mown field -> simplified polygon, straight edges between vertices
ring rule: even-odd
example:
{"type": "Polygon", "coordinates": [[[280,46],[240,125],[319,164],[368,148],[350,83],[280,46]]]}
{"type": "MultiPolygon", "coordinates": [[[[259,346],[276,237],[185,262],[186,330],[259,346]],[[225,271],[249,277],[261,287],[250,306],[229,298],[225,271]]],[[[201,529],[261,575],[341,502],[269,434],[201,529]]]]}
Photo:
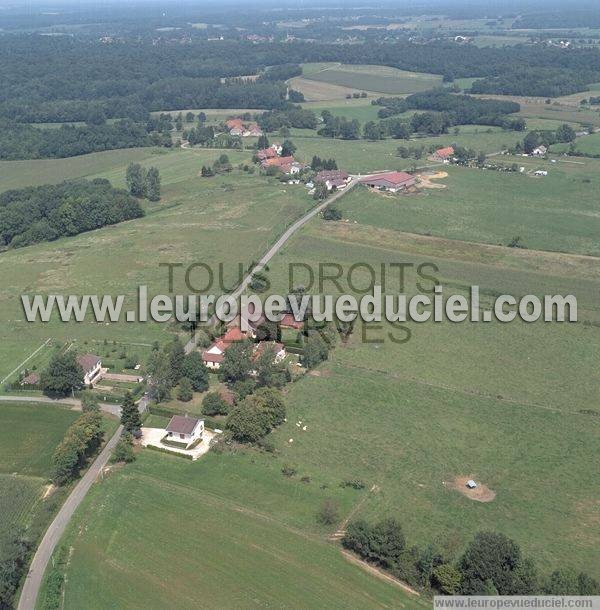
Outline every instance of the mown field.
{"type": "Polygon", "coordinates": [[[589,161],[584,164],[553,163],[530,161],[531,167],[547,168],[548,176],[535,177],[526,173],[512,173],[445,167],[450,176],[436,182],[447,186],[443,189],[424,189],[417,194],[391,197],[371,192],[364,188],[356,190],[343,199],[340,205],[344,215],[351,222],[408,232],[474,242],[507,245],[513,237],[520,236],[523,245],[532,249],[561,251],[596,256],[600,255],[600,245],[597,238],[600,228],[600,210],[594,185],[597,181],[598,162],[589,161]]]}
{"type": "Polygon", "coordinates": [[[350,88],[357,90],[389,94],[407,94],[430,89],[441,85],[442,79],[439,75],[411,72],[384,66],[336,64],[332,66],[303,72],[303,77],[307,79],[350,88]]]}
{"type": "MultiPolygon", "coordinates": [[[[65,324],[55,320],[47,324],[29,324],[24,319],[20,299],[21,293],[96,294],[125,294],[130,304],[140,284],[148,285],[148,294],[166,294],[168,290],[168,273],[158,263],[206,263],[215,267],[213,291],[220,293],[218,264],[223,264],[223,287],[231,287],[239,278],[238,263],[247,266],[262,253],[287,226],[314,203],[303,187],[283,185],[276,180],[247,174],[237,170],[228,175],[208,179],[198,176],[202,165],[211,163],[223,152],[214,150],[179,150],[157,155],[151,150],[132,150],[84,157],[47,162],[31,161],[24,165],[6,167],[12,187],[27,185],[39,165],[53,175],[53,181],[82,176],[108,178],[115,186],[124,186],[125,169],[131,160],[158,167],[161,174],[163,197],[160,203],[147,205],[147,217],[74,237],[6,252],[0,255],[0,275],[4,288],[0,306],[1,324],[0,380],[49,337],[62,341],[109,341],[150,343],[154,340],[166,341],[169,335],[165,325],[116,323],[112,324],[81,323],[65,324]]],[[[184,283],[185,269],[175,275],[175,289],[183,295],[191,292],[184,283]]],[[[188,275],[191,287],[206,283],[207,276],[197,269],[188,275]]],[[[250,152],[229,153],[231,163],[250,162],[250,152]]],[[[48,182],[45,173],[37,182],[48,182]]]]}
{"type": "MultiPolygon", "coordinates": [[[[196,463],[144,450],[134,464],[112,474],[93,489],[78,512],[63,543],[72,546],[64,597],[64,608],[148,607],[239,608],[274,607],[335,608],[413,608],[425,606],[399,589],[364,572],[344,559],[337,546],[326,541],[325,533],[315,525],[314,512],[324,497],[334,496],[347,509],[361,492],[340,489],[331,478],[323,474],[308,483],[282,477],[280,461],[266,456],[210,455],[196,463]],[[326,481],[332,489],[320,489],[326,481]]],[[[44,591],[38,606],[44,607],[44,591]]]]}
{"type": "MultiPolygon", "coordinates": [[[[575,143],[577,151],[581,152],[584,155],[588,155],[592,156],[596,155],[600,155],[600,133],[595,133],[588,136],[584,136],[577,139],[575,143]]],[[[565,152],[569,149],[569,144],[560,143],[551,146],[551,152],[556,154],[565,152]]],[[[577,158],[571,159],[577,161],[577,158]]]]}

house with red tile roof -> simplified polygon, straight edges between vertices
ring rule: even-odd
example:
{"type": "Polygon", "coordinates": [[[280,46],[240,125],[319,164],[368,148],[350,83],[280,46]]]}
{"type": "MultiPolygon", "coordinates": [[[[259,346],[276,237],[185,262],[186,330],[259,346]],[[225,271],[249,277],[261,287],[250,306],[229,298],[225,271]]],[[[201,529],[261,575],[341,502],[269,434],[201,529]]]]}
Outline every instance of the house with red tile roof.
{"type": "Polygon", "coordinates": [[[446,161],[450,159],[454,154],[454,149],[451,145],[447,147],[441,148],[435,151],[431,158],[435,160],[446,161]]]}
{"type": "Polygon", "coordinates": [[[297,321],[294,317],[292,313],[285,313],[279,323],[281,328],[287,328],[295,330],[301,330],[304,325],[304,321],[297,321]]]}

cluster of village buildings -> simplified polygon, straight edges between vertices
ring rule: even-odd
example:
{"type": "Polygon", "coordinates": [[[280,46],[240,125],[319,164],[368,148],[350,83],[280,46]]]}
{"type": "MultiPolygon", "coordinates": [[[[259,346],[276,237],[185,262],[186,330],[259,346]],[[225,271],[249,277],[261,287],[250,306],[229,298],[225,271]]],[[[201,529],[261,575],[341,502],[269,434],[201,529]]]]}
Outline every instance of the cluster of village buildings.
{"type": "MultiPolygon", "coordinates": [[[[248,331],[241,331],[241,317],[238,316],[228,324],[225,334],[218,338],[203,352],[202,357],[204,363],[210,370],[218,370],[221,366],[226,352],[234,343],[246,340],[256,340],[258,327],[264,322],[264,318],[254,322],[248,321],[248,331]]],[[[258,341],[253,344],[252,360],[256,361],[267,349],[272,349],[275,363],[281,362],[286,356],[286,351],[284,345],[276,341],[258,341]]],[[[298,331],[302,329],[304,323],[296,321],[292,314],[284,314],[279,324],[281,328],[290,328],[298,331]]]]}
{"type": "Polygon", "coordinates": [[[230,135],[234,136],[249,137],[259,137],[264,134],[257,122],[245,121],[239,118],[231,118],[226,121],[226,125],[230,135]]]}

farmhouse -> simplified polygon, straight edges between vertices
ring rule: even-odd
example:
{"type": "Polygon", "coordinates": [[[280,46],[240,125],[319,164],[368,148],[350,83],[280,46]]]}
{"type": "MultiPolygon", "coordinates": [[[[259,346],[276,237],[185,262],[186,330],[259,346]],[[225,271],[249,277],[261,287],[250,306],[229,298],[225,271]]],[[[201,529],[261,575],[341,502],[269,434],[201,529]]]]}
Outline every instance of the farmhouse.
{"type": "Polygon", "coordinates": [[[258,137],[264,134],[261,129],[256,123],[250,123],[245,129],[242,134],[243,137],[258,137]]]}
{"type": "Polygon", "coordinates": [[[300,172],[305,167],[295,160],[293,156],[287,156],[285,157],[278,157],[265,159],[261,163],[261,169],[267,169],[270,167],[277,167],[285,174],[295,174],[300,172]]]}
{"type": "Polygon", "coordinates": [[[191,417],[178,415],[174,415],[167,426],[166,430],[167,434],[164,440],[170,440],[185,444],[186,449],[201,439],[204,431],[204,421],[191,417]]]}
{"type": "Polygon", "coordinates": [[[101,364],[101,357],[91,354],[77,355],[77,362],[82,367],[84,374],[83,381],[85,385],[91,385],[97,380],[102,369],[101,364]]]}
{"type": "Polygon", "coordinates": [[[333,188],[342,189],[347,185],[351,178],[347,171],[341,170],[325,170],[318,172],[314,179],[314,183],[321,183],[325,184],[328,190],[332,190],[333,188]]]}
{"type": "Polygon", "coordinates": [[[392,192],[396,192],[414,186],[416,182],[415,177],[405,172],[388,172],[365,177],[361,179],[360,183],[376,189],[385,190],[392,192]]]}
{"type": "Polygon", "coordinates": [[[536,148],[532,151],[532,155],[534,156],[541,157],[545,156],[547,152],[547,147],[543,145],[540,145],[540,146],[536,148]]]}
{"type": "Polygon", "coordinates": [[[276,158],[278,155],[277,151],[272,147],[268,147],[270,148],[262,149],[258,150],[256,154],[257,159],[261,162],[267,159],[276,158]]]}
{"type": "Polygon", "coordinates": [[[441,148],[434,152],[431,158],[435,160],[442,161],[449,161],[454,153],[454,149],[451,145],[447,147],[441,148]]]}
{"type": "Polygon", "coordinates": [[[203,352],[202,359],[207,368],[216,370],[220,368],[221,363],[223,362],[225,352],[233,343],[255,337],[255,329],[251,327],[248,332],[242,331],[239,323],[233,324],[233,320],[226,333],[215,341],[212,345],[203,352]]]}

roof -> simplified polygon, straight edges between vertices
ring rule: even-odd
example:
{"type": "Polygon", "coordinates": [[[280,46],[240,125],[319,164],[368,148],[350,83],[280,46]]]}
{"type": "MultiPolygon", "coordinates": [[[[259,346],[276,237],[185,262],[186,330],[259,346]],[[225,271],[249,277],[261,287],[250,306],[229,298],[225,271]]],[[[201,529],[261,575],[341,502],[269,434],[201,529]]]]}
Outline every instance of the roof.
{"type": "Polygon", "coordinates": [[[242,128],[244,123],[242,119],[238,118],[234,118],[226,120],[226,124],[229,129],[238,128],[242,128]]]}
{"type": "Polygon", "coordinates": [[[290,165],[294,162],[294,156],[289,156],[285,157],[278,157],[266,159],[261,163],[265,167],[276,166],[280,167],[290,165]]]}
{"type": "Polygon", "coordinates": [[[233,342],[241,341],[246,339],[246,335],[242,332],[239,326],[234,326],[229,328],[225,334],[220,338],[220,342],[227,345],[233,342]]]}
{"type": "Polygon", "coordinates": [[[439,157],[445,158],[450,156],[454,154],[454,147],[450,146],[448,147],[441,148],[435,151],[435,154],[439,157]]]}
{"type": "Polygon", "coordinates": [[[252,359],[255,360],[263,353],[268,349],[273,349],[275,356],[284,349],[284,345],[281,343],[273,341],[261,341],[256,344],[253,352],[252,359]]]}
{"type": "Polygon", "coordinates": [[[166,431],[181,434],[191,434],[199,423],[201,420],[191,417],[178,415],[174,415],[167,426],[166,431]]]}
{"type": "Polygon", "coordinates": [[[396,172],[389,172],[372,175],[361,179],[360,182],[364,184],[382,185],[386,183],[393,186],[400,186],[407,183],[411,183],[415,181],[415,177],[410,174],[405,172],[396,172]]]}
{"type": "Polygon", "coordinates": [[[257,156],[259,160],[264,160],[270,158],[274,158],[278,156],[276,150],[272,147],[268,147],[270,148],[262,149],[257,151],[257,156]]]}
{"type": "Polygon", "coordinates": [[[314,179],[315,182],[323,182],[335,180],[346,180],[350,177],[347,171],[341,170],[324,170],[317,173],[314,179]]]}
{"type": "Polygon", "coordinates": [[[297,321],[294,317],[292,313],[285,313],[282,318],[280,322],[280,326],[283,327],[292,328],[297,330],[301,329],[304,325],[304,321],[297,321]]]}
{"type": "Polygon", "coordinates": [[[77,361],[82,368],[85,374],[91,371],[101,362],[101,358],[99,356],[91,354],[86,354],[77,356],[77,361]]]}
{"type": "Polygon", "coordinates": [[[207,351],[204,351],[202,356],[203,362],[219,363],[223,362],[224,358],[224,354],[222,353],[219,354],[215,353],[212,354],[207,351]]]}

